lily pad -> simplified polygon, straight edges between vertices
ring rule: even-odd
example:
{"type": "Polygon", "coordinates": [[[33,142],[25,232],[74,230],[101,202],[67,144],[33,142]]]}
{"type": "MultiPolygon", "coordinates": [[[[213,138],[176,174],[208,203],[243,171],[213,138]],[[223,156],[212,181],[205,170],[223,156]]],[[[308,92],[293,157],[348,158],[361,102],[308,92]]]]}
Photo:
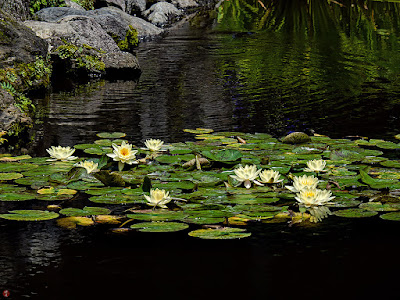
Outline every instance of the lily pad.
{"type": "Polygon", "coordinates": [[[363,203],[359,205],[359,208],[361,208],[365,210],[374,211],[396,211],[400,210],[400,203],[393,203],[383,204],[379,202],[366,202],[368,203],[363,203]]]}
{"type": "Polygon", "coordinates": [[[96,134],[98,137],[108,139],[116,139],[121,138],[126,136],[126,134],[121,132],[111,132],[113,133],[106,132],[103,132],[96,134]]]}
{"type": "Polygon", "coordinates": [[[0,181],[6,181],[18,179],[24,176],[20,173],[0,173],[0,181]]]}
{"type": "Polygon", "coordinates": [[[35,195],[31,193],[11,193],[7,192],[5,193],[1,193],[0,196],[0,201],[25,201],[35,199],[35,195]]]}
{"type": "Polygon", "coordinates": [[[165,211],[161,210],[157,211],[149,210],[148,212],[144,213],[137,213],[127,214],[126,216],[129,218],[137,220],[148,221],[171,221],[182,220],[188,216],[184,213],[179,211],[165,211]]]}
{"type": "Polygon", "coordinates": [[[84,226],[89,226],[94,225],[94,220],[93,222],[92,218],[75,216],[74,216],[69,217],[61,218],[57,220],[57,224],[62,227],[69,229],[75,229],[77,225],[84,226]]]}
{"type": "Polygon", "coordinates": [[[81,216],[102,215],[106,215],[110,213],[111,212],[109,209],[101,207],[84,207],[83,209],[73,208],[66,208],[59,211],[59,213],[68,216],[81,216]]]}
{"type": "Polygon", "coordinates": [[[353,208],[349,209],[339,210],[332,213],[335,215],[341,217],[352,218],[356,218],[371,217],[377,215],[378,213],[374,211],[369,211],[359,208],[353,208]]]}
{"type": "Polygon", "coordinates": [[[241,228],[225,227],[221,227],[223,228],[212,229],[214,228],[200,229],[189,232],[189,236],[195,237],[203,239],[238,239],[248,237],[252,234],[244,231],[246,231],[247,230],[241,228]]]}
{"type": "Polygon", "coordinates": [[[174,232],[183,230],[188,229],[189,225],[183,223],[173,222],[141,222],[143,223],[139,223],[131,225],[130,228],[140,230],[138,231],[145,232],[174,232]]]}
{"type": "Polygon", "coordinates": [[[223,149],[225,150],[220,150],[212,151],[214,150],[206,151],[202,151],[202,155],[214,161],[223,162],[234,162],[238,160],[243,156],[241,152],[237,150],[233,149],[223,149]]]}
{"type": "Polygon", "coordinates": [[[58,217],[59,215],[58,213],[46,211],[38,210],[13,210],[6,214],[0,214],[0,218],[11,220],[24,221],[37,221],[54,219],[58,217]]]}
{"type": "Polygon", "coordinates": [[[388,213],[380,215],[380,219],[381,218],[385,220],[398,221],[400,221],[400,212],[390,212],[392,213],[388,213]]]}

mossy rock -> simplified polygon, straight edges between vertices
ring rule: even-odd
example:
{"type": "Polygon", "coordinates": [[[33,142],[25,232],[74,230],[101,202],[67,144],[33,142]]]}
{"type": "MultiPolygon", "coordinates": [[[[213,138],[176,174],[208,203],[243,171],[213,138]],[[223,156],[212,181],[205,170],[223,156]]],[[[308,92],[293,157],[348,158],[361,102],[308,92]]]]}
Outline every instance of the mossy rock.
{"type": "Polygon", "coordinates": [[[293,132],[286,136],[281,139],[282,142],[288,144],[299,144],[311,142],[311,138],[306,134],[302,132],[293,132]]]}

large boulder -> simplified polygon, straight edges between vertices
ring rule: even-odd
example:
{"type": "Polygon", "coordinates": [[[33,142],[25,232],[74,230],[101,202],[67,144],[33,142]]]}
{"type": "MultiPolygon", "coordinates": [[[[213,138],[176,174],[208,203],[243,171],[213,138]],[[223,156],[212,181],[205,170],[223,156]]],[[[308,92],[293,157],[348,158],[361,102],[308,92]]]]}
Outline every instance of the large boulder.
{"type": "Polygon", "coordinates": [[[17,20],[22,21],[23,21],[29,18],[30,14],[29,6],[30,0],[0,0],[0,9],[7,13],[17,20]]]}
{"type": "Polygon", "coordinates": [[[157,3],[152,5],[148,10],[144,11],[143,15],[147,17],[147,18],[152,24],[160,26],[167,24],[168,22],[182,14],[183,13],[172,4],[167,2],[159,2],[157,3]]]}
{"type": "Polygon", "coordinates": [[[96,8],[105,7],[115,7],[124,11],[126,10],[126,5],[125,0],[97,0],[95,6],[96,8]]]}
{"type": "Polygon", "coordinates": [[[66,7],[67,7],[83,11],[85,11],[85,10],[82,6],[75,2],[71,0],[65,0],[65,3],[66,7]]]}
{"type": "Polygon", "coordinates": [[[129,14],[130,15],[134,15],[138,14],[141,15],[146,9],[146,0],[126,0],[125,3],[126,3],[126,7],[125,12],[129,14]]]}
{"type": "Polygon", "coordinates": [[[31,123],[31,118],[22,113],[20,109],[15,106],[15,102],[13,96],[4,90],[0,89],[0,131],[7,131],[11,129],[14,124],[27,125],[31,123]]]}
{"type": "Polygon", "coordinates": [[[18,63],[29,63],[35,61],[37,56],[46,56],[48,46],[46,42],[40,38],[36,36],[32,30],[18,22],[10,16],[0,10],[0,33],[0,69],[9,67],[13,67],[18,63]]]}
{"type": "Polygon", "coordinates": [[[197,7],[199,6],[197,2],[194,0],[172,0],[171,3],[177,7],[183,9],[185,9],[197,7]]]}

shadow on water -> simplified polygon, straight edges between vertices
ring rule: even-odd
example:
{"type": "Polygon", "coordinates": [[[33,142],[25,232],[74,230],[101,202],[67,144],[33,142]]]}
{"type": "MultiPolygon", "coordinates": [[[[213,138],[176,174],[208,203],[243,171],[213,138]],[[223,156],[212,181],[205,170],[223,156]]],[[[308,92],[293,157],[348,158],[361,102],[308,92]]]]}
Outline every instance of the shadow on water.
{"type": "MultiPolygon", "coordinates": [[[[35,154],[45,156],[45,149],[53,145],[71,146],[95,140],[95,134],[104,131],[126,131],[128,140],[139,145],[146,138],[160,138],[168,142],[184,141],[189,137],[182,133],[183,128],[208,127],[217,130],[228,130],[268,132],[280,136],[294,130],[315,131],[335,137],[358,135],[388,139],[399,132],[399,27],[398,20],[399,4],[367,1],[340,1],[344,6],[326,1],[264,1],[265,9],[256,1],[229,0],[219,8],[217,25],[211,32],[185,26],[160,41],[143,43],[137,51],[143,72],[139,81],[94,81],[72,92],[57,92],[37,100],[39,113],[35,127],[35,154]]],[[[80,228],[72,231],[59,228],[51,221],[29,224],[0,220],[0,288],[10,289],[12,299],[118,299],[142,296],[151,299],[168,296],[180,299],[261,298],[294,299],[344,299],[392,295],[396,288],[399,265],[400,242],[398,238],[399,224],[378,219],[348,221],[332,216],[316,226],[308,228],[275,224],[253,224],[248,228],[253,234],[250,238],[234,241],[206,241],[188,237],[186,232],[165,234],[133,233],[126,235],[109,235],[106,227],[80,228]]]]}

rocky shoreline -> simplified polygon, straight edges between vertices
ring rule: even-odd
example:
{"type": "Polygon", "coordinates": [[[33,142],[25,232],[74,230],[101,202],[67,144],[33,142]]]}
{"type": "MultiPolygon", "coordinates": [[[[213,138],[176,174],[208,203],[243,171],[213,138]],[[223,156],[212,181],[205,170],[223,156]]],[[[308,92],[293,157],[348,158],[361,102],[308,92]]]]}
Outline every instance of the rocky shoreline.
{"type": "Polygon", "coordinates": [[[213,8],[215,4],[204,0],[175,0],[149,3],[145,0],[93,0],[93,9],[87,10],[72,0],[65,0],[65,6],[43,8],[32,15],[29,11],[31,2],[27,0],[0,0],[0,132],[7,132],[6,138],[12,135],[16,136],[31,124],[32,106],[27,94],[32,91],[49,88],[52,79],[64,77],[88,80],[93,77],[106,76],[122,79],[139,78],[141,71],[140,66],[135,54],[135,49],[139,43],[165,36],[172,25],[183,19],[187,21],[189,16],[203,8],[213,8]]]}

